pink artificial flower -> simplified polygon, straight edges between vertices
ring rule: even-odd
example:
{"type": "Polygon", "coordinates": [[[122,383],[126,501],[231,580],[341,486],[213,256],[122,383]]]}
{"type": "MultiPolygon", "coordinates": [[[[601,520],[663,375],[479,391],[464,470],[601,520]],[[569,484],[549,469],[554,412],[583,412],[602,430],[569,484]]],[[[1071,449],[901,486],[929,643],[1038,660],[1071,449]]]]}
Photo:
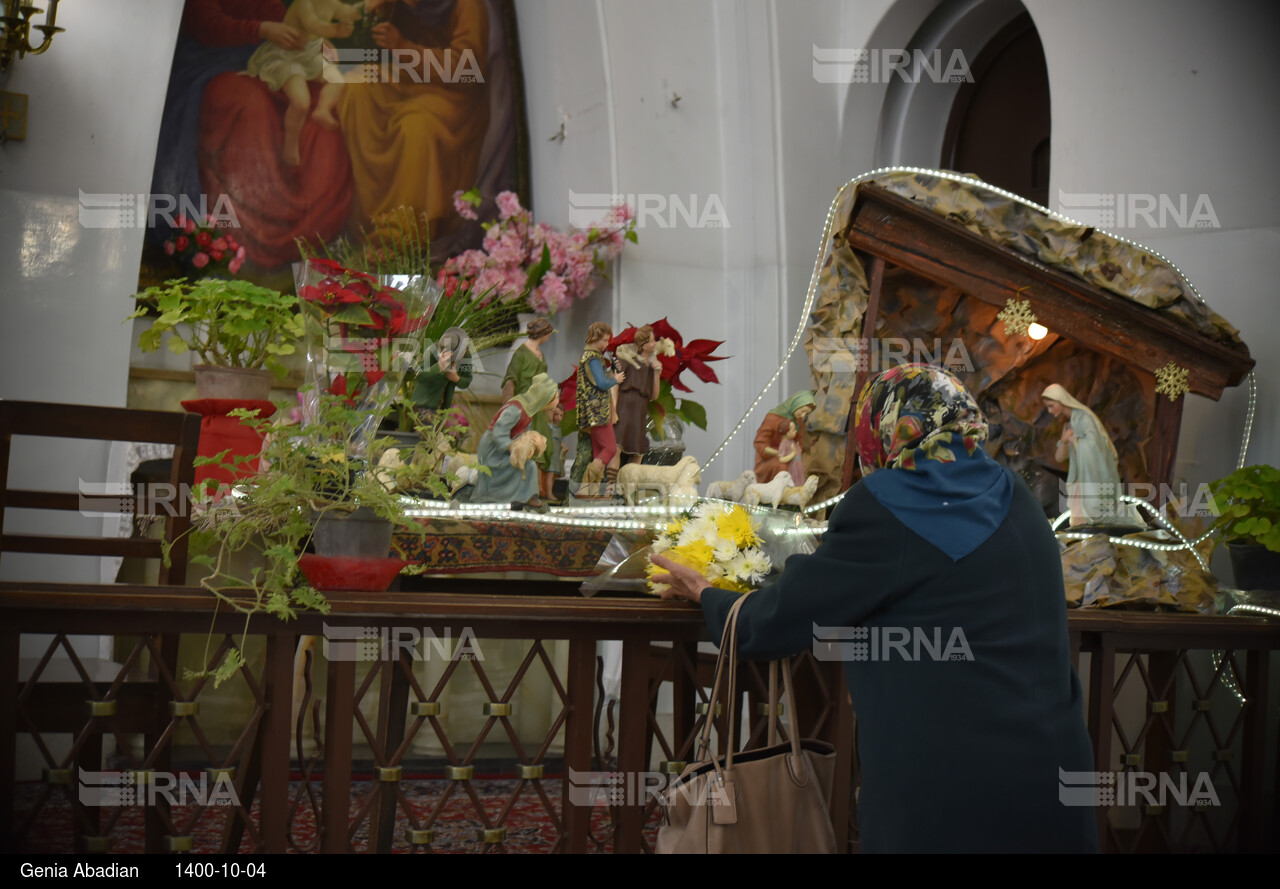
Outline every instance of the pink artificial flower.
{"type": "Polygon", "coordinates": [[[216,262],[222,261],[225,257],[225,251],[211,248],[210,253],[211,259],[216,262]]]}
{"type": "Polygon", "coordinates": [[[229,247],[227,238],[223,237],[218,237],[210,245],[213,250],[226,251],[229,247]]]}
{"type": "Polygon", "coordinates": [[[540,315],[549,315],[553,314],[556,308],[547,303],[547,296],[541,288],[537,288],[529,294],[528,301],[529,307],[536,313],[540,315]]]}
{"type": "Polygon", "coordinates": [[[164,252],[168,255],[172,256],[175,252],[175,243],[171,240],[167,240],[164,245],[164,252]]]}
{"type": "Polygon", "coordinates": [[[615,226],[624,226],[634,218],[634,211],[626,203],[620,203],[612,206],[606,218],[607,225],[615,226]]]}
{"type": "Polygon", "coordinates": [[[486,268],[476,277],[473,292],[478,296],[483,295],[490,299],[501,298],[505,293],[505,278],[497,268],[486,268]]]}
{"type": "Polygon", "coordinates": [[[537,288],[535,288],[535,293],[540,294],[539,302],[554,306],[557,310],[567,308],[572,302],[567,293],[567,289],[563,279],[554,272],[548,271],[537,288]]]}
{"type": "Polygon", "coordinates": [[[237,246],[235,252],[235,258],[241,262],[243,262],[245,258],[245,248],[242,246],[237,246]]]}
{"type": "MultiPolygon", "coordinates": [[[[525,249],[522,239],[512,232],[505,233],[498,243],[490,251],[490,258],[499,265],[510,265],[522,263],[525,258],[525,249]]],[[[540,260],[540,249],[532,258],[535,262],[540,260]]]]}
{"type": "Polygon", "coordinates": [[[196,225],[191,219],[184,217],[183,216],[181,224],[182,230],[188,235],[194,232],[196,225]]]}
{"type": "Polygon", "coordinates": [[[501,220],[507,220],[522,213],[523,209],[521,205],[518,197],[514,192],[508,191],[503,191],[497,195],[496,200],[501,220]]]}
{"type": "Polygon", "coordinates": [[[192,259],[192,264],[197,268],[204,268],[209,262],[209,255],[202,251],[198,251],[192,259]]]}
{"type": "Polygon", "coordinates": [[[453,197],[453,202],[455,210],[461,217],[471,220],[477,220],[478,216],[471,204],[463,198],[464,191],[459,190],[454,192],[453,197]]]}
{"type": "Polygon", "coordinates": [[[237,274],[243,264],[243,258],[236,256],[230,260],[228,267],[229,272],[232,274],[237,274]]]}

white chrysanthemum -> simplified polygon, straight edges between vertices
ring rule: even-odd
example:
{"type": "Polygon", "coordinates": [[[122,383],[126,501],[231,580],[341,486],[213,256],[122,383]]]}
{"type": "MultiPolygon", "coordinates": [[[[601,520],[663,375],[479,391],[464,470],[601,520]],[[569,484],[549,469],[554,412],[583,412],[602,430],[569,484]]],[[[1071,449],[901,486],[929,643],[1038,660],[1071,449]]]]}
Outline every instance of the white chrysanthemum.
{"type": "Polygon", "coordinates": [[[746,569],[750,576],[752,582],[759,582],[769,573],[772,567],[769,557],[762,551],[756,548],[751,548],[744,551],[743,556],[746,563],[746,569]]]}
{"type": "Polygon", "coordinates": [[[661,535],[656,539],[652,545],[652,551],[660,553],[668,550],[672,544],[670,540],[666,535],[661,535]]]}
{"type": "Polygon", "coordinates": [[[707,579],[713,581],[729,575],[724,564],[718,561],[708,566],[706,573],[707,579]]]}
{"type": "Polygon", "coordinates": [[[727,561],[733,559],[738,553],[738,549],[735,543],[730,539],[717,536],[716,540],[712,542],[712,546],[714,557],[719,562],[727,561]]]}
{"type": "Polygon", "coordinates": [[[724,562],[724,571],[726,575],[739,582],[747,582],[749,578],[748,562],[743,554],[739,554],[724,562]]]}

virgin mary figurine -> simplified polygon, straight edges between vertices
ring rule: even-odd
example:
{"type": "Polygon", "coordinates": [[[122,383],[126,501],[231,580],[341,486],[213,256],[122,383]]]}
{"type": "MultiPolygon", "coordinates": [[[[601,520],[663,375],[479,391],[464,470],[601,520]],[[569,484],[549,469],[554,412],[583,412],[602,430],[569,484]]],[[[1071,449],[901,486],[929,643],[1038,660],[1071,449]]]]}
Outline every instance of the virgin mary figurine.
{"type": "Polygon", "coordinates": [[[1071,527],[1092,524],[1145,526],[1135,508],[1121,501],[1122,487],[1119,474],[1117,451],[1103,425],[1094,412],[1073,397],[1059,384],[1051,384],[1041,393],[1046,409],[1055,417],[1067,417],[1068,421],[1055,449],[1055,460],[1068,463],[1067,493],[1071,527]]]}

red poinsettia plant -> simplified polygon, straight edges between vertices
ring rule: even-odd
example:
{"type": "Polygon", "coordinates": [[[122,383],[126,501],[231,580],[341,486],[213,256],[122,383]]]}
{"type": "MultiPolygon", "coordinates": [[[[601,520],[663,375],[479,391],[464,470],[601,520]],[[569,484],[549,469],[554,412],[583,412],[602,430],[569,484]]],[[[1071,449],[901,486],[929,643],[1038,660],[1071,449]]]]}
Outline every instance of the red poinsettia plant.
{"type": "Polygon", "coordinates": [[[311,258],[301,263],[298,278],[298,295],[308,317],[308,365],[316,372],[318,388],[347,398],[352,406],[371,394],[371,390],[392,370],[393,360],[400,355],[416,355],[421,347],[421,334],[430,317],[431,306],[425,294],[409,294],[383,284],[372,274],[351,269],[332,259],[311,258]]]}
{"type": "Polygon", "coordinates": [[[208,275],[224,270],[231,275],[237,274],[245,260],[245,249],[226,229],[220,228],[206,217],[196,220],[183,214],[174,219],[175,229],[174,234],[164,242],[163,249],[166,254],[176,258],[204,275],[208,275]]]}
{"type": "MultiPolygon", "coordinates": [[[[655,428],[660,428],[668,415],[706,430],[706,410],[701,404],[686,398],[676,399],[675,391],[693,392],[681,379],[681,374],[687,370],[692,371],[702,382],[719,383],[718,376],[708,363],[731,357],[713,354],[724,342],[705,339],[696,339],[685,343],[681,334],[664,318],[649,324],[657,342],[656,354],[662,367],[658,395],[650,404],[650,417],[655,428]]],[[[576,428],[576,391],[577,375],[576,368],[560,385],[561,392],[560,403],[567,413],[561,427],[567,431],[576,428]]],[[[606,351],[612,352],[622,345],[632,343],[639,328],[630,325],[611,339],[606,351]]]]}

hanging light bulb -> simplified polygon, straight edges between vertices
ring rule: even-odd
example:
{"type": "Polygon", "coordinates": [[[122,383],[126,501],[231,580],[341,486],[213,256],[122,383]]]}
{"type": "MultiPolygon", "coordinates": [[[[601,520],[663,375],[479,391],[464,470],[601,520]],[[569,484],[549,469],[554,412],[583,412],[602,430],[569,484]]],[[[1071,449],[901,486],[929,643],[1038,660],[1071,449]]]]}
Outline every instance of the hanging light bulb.
{"type": "Polygon", "coordinates": [[[1027,332],[1030,338],[1037,341],[1042,339],[1048,334],[1048,329],[1044,326],[1038,323],[1033,322],[1028,327],[1027,332]]]}

